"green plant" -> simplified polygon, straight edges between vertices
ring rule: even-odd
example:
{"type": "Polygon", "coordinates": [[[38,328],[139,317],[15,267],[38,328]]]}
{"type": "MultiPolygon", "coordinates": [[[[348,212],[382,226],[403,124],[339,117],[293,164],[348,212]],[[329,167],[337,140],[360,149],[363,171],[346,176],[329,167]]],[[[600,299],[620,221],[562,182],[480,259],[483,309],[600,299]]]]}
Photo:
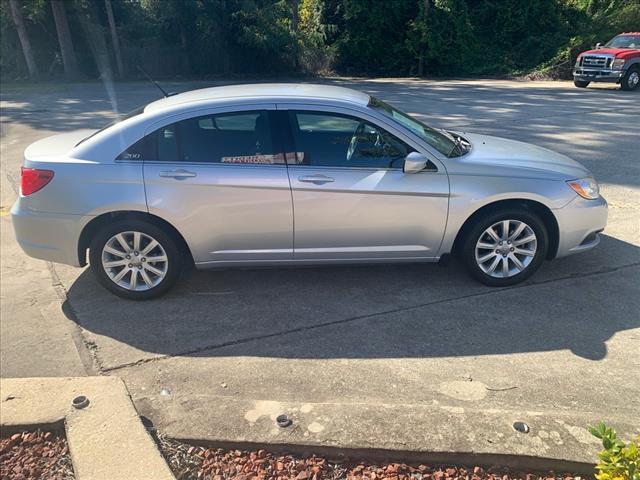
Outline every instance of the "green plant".
{"type": "Polygon", "coordinates": [[[599,454],[599,463],[595,466],[598,471],[595,477],[599,480],[640,480],[640,436],[626,444],[618,438],[614,429],[605,425],[604,422],[600,422],[596,427],[588,427],[590,433],[602,441],[603,449],[599,454]]]}

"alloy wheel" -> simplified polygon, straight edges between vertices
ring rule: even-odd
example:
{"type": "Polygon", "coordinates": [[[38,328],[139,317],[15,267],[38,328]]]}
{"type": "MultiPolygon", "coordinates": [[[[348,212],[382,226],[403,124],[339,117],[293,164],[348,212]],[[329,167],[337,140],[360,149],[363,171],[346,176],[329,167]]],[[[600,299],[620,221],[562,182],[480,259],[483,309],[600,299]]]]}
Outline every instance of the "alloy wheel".
{"type": "Polygon", "coordinates": [[[634,71],[632,72],[631,72],[628,78],[627,82],[630,88],[635,88],[640,82],[640,74],[638,71],[634,71]]]}
{"type": "Polygon", "coordinates": [[[480,269],[486,274],[496,278],[506,278],[515,276],[525,270],[535,257],[538,245],[536,234],[530,226],[519,220],[510,219],[497,222],[486,229],[480,236],[475,247],[475,260],[480,269]]]}
{"type": "Polygon", "coordinates": [[[138,231],[125,231],[112,236],[104,245],[101,256],[103,269],[111,281],[124,289],[132,291],[145,291],[155,287],[161,283],[167,274],[169,262],[165,249],[158,241],[149,235],[138,231]]]}

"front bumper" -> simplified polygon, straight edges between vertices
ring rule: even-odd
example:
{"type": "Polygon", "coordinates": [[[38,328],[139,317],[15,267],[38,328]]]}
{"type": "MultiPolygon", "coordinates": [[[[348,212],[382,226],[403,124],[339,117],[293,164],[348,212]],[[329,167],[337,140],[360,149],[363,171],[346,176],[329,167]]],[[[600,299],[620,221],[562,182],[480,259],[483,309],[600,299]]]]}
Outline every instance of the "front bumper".
{"type": "Polygon", "coordinates": [[[618,83],[624,74],[624,70],[600,69],[595,69],[576,67],[573,72],[574,80],[593,82],[601,82],[618,83]]]}
{"type": "Polygon", "coordinates": [[[587,200],[577,196],[570,203],[562,208],[553,211],[557,219],[559,230],[559,243],[556,258],[562,257],[588,250],[598,245],[600,241],[599,234],[606,228],[608,213],[607,201],[602,196],[595,200],[587,200]]]}
{"type": "Polygon", "coordinates": [[[81,266],[78,254],[78,241],[83,228],[93,217],[87,216],[37,212],[28,209],[21,205],[21,199],[18,199],[11,209],[12,222],[18,244],[27,255],[39,259],[76,266],[81,266]]]}

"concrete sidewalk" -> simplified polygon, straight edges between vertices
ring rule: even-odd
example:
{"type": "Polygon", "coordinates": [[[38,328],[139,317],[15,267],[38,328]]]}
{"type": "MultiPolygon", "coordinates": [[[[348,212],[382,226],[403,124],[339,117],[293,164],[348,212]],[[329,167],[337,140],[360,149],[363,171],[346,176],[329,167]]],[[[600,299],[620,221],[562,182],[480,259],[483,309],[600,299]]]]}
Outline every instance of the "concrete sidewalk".
{"type": "Polygon", "coordinates": [[[64,376],[79,376],[87,374],[87,368],[91,368],[91,358],[85,354],[84,346],[78,349],[76,343],[82,343],[79,327],[62,312],[61,288],[48,264],[26,256],[16,243],[9,215],[9,209],[16,197],[19,179],[19,168],[25,144],[36,140],[43,133],[33,130],[4,123],[0,127],[1,131],[0,154],[2,161],[0,181],[0,276],[1,280],[0,297],[0,377],[64,376]]]}
{"type": "Polygon", "coordinates": [[[174,476],[141,421],[123,382],[115,377],[81,377],[77,378],[44,378],[0,379],[0,406],[2,413],[0,428],[3,434],[26,428],[48,428],[57,424],[64,428],[77,480],[174,480],[174,476]],[[72,407],[72,401],[80,395],[89,400],[87,405],[79,409],[72,407]]]}

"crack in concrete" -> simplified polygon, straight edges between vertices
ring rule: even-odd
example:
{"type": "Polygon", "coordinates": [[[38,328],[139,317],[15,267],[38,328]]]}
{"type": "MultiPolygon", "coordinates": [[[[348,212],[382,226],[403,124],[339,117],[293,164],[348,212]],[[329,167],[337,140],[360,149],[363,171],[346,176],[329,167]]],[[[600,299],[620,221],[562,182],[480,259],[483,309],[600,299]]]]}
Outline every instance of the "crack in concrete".
{"type": "Polygon", "coordinates": [[[584,274],[571,274],[563,277],[504,288],[492,289],[488,291],[475,293],[459,297],[442,299],[417,305],[409,306],[342,319],[265,334],[252,336],[197,348],[181,352],[142,359],[107,368],[101,369],[101,373],[107,373],[181,356],[186,356],[227,347],[245,344],[255,341],[320,329],[337,325],[342,325],[361,320],[367,320],[376,317],[414,310],[430,306],[472,298],[486,296],[506,291],[516,290],[548,284],[561,281],[613,273],[620,270],[640,266],[639,262],[584,274]]]}
{"type": "Polygon", "coordinates": [[[68,298],[66,288],[58,276],[53,263],[47,261],[46,263],[51,279],[53,288],[61,303],[62,314],[74,324],[71,334],[72,339],[81,362],[85,370],[86,374],[90,376],[99,374],[103,372],[100,360],[97,354],[98,348],[96,344],[85,338],[82,326],[76,313],[68,298]],[[64,311],[65,302],[69,311],[64,311]]]}
{"type": "Polygon", "coordinates": [[[7,171],[6,175],[5,175],[15,195],[18,196],[19,194],[18,182],[14,175],[7,171]]]}

